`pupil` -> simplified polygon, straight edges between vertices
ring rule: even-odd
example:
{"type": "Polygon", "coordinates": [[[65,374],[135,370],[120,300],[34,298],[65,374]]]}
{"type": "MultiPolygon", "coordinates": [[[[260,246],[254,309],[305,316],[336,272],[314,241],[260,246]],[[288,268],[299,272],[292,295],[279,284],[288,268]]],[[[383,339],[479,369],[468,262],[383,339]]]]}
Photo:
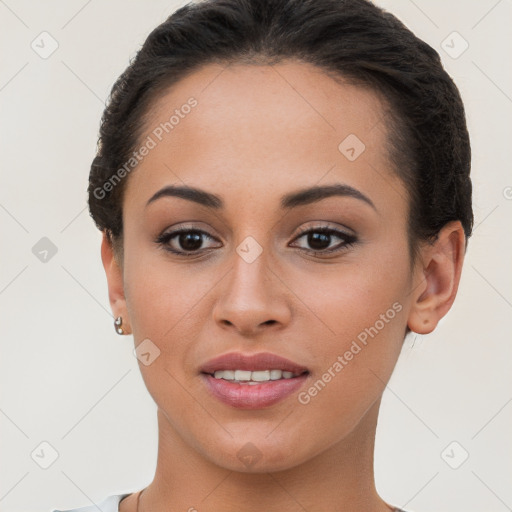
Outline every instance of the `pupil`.
{"type": "Polygon", "coordinates": [[[181,247],[186,250],[195,250],[200,248],[202,242],[200,233],[185,233],[180,235],[179,240],[181,247]]]}
{"type": "Polygon", "coordinates": [[[330,238],[330,234],[320,233],[310,233],[308,236],[308,242],[311,247],[315,249],[323,249],[329,246],[330,238]]]}

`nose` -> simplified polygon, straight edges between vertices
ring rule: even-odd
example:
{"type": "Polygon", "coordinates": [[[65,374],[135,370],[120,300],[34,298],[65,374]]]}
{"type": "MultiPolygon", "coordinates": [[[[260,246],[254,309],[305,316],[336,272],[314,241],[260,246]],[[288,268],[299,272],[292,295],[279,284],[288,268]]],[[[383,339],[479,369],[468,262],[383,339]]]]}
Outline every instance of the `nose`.
{"type": "Polygon", "coordinates": [[[221,328],[231,330],[245,336],[253,336],[268,330],[280,330],[290,322],[291,314],[290,292],[270,266],[264,250],[256,259],[250,263],[241,258],[235,251],[233,268],[229,272],[225,279],[218,298],[213,309],[214,320],[221,328]]]}

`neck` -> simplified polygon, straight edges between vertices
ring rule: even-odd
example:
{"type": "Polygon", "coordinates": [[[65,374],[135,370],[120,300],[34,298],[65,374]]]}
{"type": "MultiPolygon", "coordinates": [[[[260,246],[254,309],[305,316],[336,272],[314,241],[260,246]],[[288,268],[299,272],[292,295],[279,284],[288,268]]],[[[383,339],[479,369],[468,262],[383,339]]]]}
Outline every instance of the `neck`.
{"type": "Polygon", "coordinates": [[[361,421],[347,437],[303,463],[292,468],[275,472],[236,472],[219,466],[204,457],[181,437],[162,411],[158,409],[159,440],[157,466],[153,482],[145,489],[141,502],[141,511],[196,510],[203,512],[240,512],[242,503],[244,512],[303,510],[324,510],[368,512],[389,512],[394,509],[386,504],[378,495],[375,488],[373,469],[374,442],[380,399],[367,412],[361,421]]]}

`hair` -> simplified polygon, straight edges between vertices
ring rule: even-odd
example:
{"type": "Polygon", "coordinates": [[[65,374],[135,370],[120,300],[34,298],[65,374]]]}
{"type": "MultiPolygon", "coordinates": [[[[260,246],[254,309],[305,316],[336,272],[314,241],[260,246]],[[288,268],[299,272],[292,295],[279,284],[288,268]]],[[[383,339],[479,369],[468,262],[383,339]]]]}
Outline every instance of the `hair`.
{"type": "Polygon", "coordinates": [[[420,241],[435,241],[442,227],[452,220],[460,220],[467,242],[473,228],[472,189],[470,177],[471,153],[464,108],[458,89],[443,67],[438,52],[418,38],[394,16],[366,0],[204,0],[181,7],[150,33],[142,47],[114,84],[102,117],[96,155],[91,166],[88,189],[90,213],[98,228],[105,231],[116,252],[122,255],[123,235],[122,211],[123,195],[128,176],[120,171],[138,146],[147,114],[152,104],[173,85],[202,66],[210,63],[271,65],[290,58],[316,66],[332,77],[369,87],[385,100],[387,106],[385,122],[389,134],[388,151],[393,170],[402,180],[409,195],[408,237],[413,260],[420,241]]]}

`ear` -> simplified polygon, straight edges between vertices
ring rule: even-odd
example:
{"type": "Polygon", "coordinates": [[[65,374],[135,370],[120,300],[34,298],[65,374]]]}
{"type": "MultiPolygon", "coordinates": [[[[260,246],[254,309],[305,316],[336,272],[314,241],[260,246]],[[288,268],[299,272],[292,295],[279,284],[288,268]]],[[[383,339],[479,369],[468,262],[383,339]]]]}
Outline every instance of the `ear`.
{"type": "Polygon", "coordinates": [[[421,248],[416,271],[415,287],[412,292],[413,298],[408,320],[408,325],[411,330],[419,334],[427,334],[433,331],[442,317],[448,312],[452,305],[458,289],[465,252],[465,233],[460,221],[452,221],[444,226],[440,232],[436,241],[421,248]]]}
{"type": "Polygon", "coordinates": [[[131,329],[130,324],[124,291],[123,271],[121,266],[115,258],[112,244],[105,231],[103,231],[103,237],[101,247],[101,258],[105,271],[107,280],[109,297],[110,304],[115,318],[122,316],[122,328],[125,334],[131,334],[131,329]]]}

